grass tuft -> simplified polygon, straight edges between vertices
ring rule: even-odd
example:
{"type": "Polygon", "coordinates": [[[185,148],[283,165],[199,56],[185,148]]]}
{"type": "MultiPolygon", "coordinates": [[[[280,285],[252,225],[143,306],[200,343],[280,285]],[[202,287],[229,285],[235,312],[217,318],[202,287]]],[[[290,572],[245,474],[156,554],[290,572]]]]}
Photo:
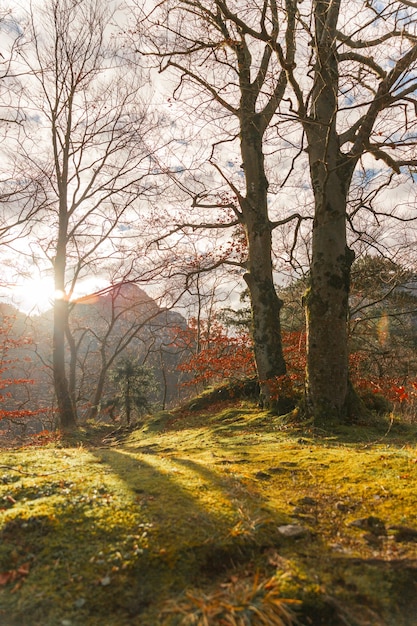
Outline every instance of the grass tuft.
{"type": "Polygon", "coordinates": [[[169,619],[170,616],[179,618],[178,625],[183,626],[293,626],[298,623],[293,607],[301,604],[295,600],[282,598],[279,583],[275,578],[260,582],[258,573],[253,580],[241,580],[234,576],[230,582],[222,584],[220,588],[209,594],[191,590],[187,591],[184,598],[170,601],[163,613],[163,620],[169,619]]]}

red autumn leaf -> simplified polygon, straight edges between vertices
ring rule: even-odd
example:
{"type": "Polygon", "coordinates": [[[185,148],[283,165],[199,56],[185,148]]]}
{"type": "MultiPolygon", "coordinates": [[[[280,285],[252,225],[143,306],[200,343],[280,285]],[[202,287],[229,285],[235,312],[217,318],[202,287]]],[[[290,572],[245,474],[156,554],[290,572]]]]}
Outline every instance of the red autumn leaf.
{"type": "MultiPolygon", "coordinates": [[[[32,379],[22,378],[16,378],[10,375],[10,371],[17,361],[15,358],[10,358],[10,351],[31,343],[31,338],[23,337],[17,339],[13,339],[12,335],[14,331],[13,326],[14,320],[13,316],[4,316],[0,328],[0,403],[4,403],[6,399],[14,397],[12,391],[19,385],[26,385],[35,383],[32,379]]],[[[14,410],[10,408],[2,408],[0,411],[0,420],[5,419],[12,419],[35,415],[43,411],[41,410],[34,411],[18,408],[14,410]]]]}
{"type": "Polygon", "coordinates": [[[26,576],[29,574],[30,570],[30,562],[27,562],[23,564],[17,569],[17,573],[21,576],[26,576]]]}
{"type": "Polygon", "coordinates": [[[30,563],[26,562],[20,566],[16,569],[0,573],[0,586],[4,586],[19,579],[23,578],[29,574],[30,568],[30,563]]]}
{"type": "Polygon", "coordinates": [[[4,586],[11,582],[15,579],[15,571],[13,570],[9,571],[0,573],[0,586],[4,586]]]}

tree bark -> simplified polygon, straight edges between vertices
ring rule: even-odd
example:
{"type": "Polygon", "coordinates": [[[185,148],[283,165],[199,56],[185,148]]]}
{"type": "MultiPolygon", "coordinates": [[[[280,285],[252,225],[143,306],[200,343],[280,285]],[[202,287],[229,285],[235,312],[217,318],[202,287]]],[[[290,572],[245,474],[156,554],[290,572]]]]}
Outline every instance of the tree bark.
{"type": "Polygon", "coordinates": [[[71,399],[65,365],[65,319],[67,315],[67,303],[64,299],[56,298],[54,306],[53,354],[53,364],[54,386],[57,402],[59,414],[59,424],[62,429],[66,430],[70,430],[76,427],[77,423],[75,412],[71,399]]]}
{"type": "Polygon", "coordinates": [[[283,304],[276,292],[273,279],[272,260],[272,240],[267,201],[268,183],[265,172],[262,144],[263,140],[263,131],[256,126],[256,113],[241,120],[241,152],[246,180],[246,195],[240,202],[248,246],[247,272],[244,277],[250,293],[252,317],[252,332],[256,365],[260,388],[260,400],[264,406],[280,410],[284,405],[275,395],[273,389],[276,379],[286,374],[286,366],[283,353],[280,320],[280,311],[283,304]]]}
{"type": "Polygon", "coordinates": [[[66,240],[67,222],[66,213],[61,200],[60,205],[60,225],[54,265],[55,293],[56,292],[53,311],[53,370],[54,388],[57,401],[59,416],[59,425],[64,430],[70,430],[76,427],[77,423],[76,412],[72,400],[66,370],[65,345],[66,330],[68,326],[68,319],[69,313],[68,302],[65,297],[66,240]]]}
{"type": "MultiPolygon", "coordinates": [[[[348,397],[349,383],[347,332],[348,306],[350,283],[350,268],[355,255],[348,247],[346,241],[346,225],[345,221],[346,201],[344,197],[345,181],[336,174],[326,177],[326,184],[318,184],[315,193],[316,208],[313,229],[312,258],[310,273],[310,285],[305,297],[307,328],[307,360],[306,397],[308,412],[316,417],[329,416],[334,415],[338,418],[343,418],[348,412],[348,397]]],[[[317,163],[311,168],[316,170],[321,168],[317,163]]]]}
{"type": "Polygon", "coordinates": [[[312,238],[312,256],[310,272],[310,285],[304,300],[306,309],[307,329],[307,355],[306,398],[307,412],[316,418],[331,417],[342,419],[348,412],[349,379],[347,335],[348,303],[350,283],[350,269],[355,254],[347,247],[346,226],[346,212],[347,198],[355,161],[341,153],[336,126],[336,116],[338,108],[338,64],[336,48],[336,29],[341,0],[330,3],[326,0],[317,0],[315,4],[315,38],[316,58],[311,113],[305,127],[307,136],[310,170],[315,202],[315,209],[312,238]]]}

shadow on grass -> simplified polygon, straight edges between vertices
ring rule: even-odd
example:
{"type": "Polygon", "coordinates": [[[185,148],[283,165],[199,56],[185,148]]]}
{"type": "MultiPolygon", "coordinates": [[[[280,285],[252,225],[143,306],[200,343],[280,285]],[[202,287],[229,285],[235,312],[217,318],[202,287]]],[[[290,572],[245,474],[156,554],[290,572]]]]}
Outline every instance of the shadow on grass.
{"type": "Polygon", "coordinates": [[[276,441],[292,439],[298,443],[308,445],[313,444],[326,446],[353,445],[361,444],[365,446],[380,445],[388,445],[400,447],[417,441],[417,424],[403,422],[397,417],[372,415],[361,423],[355,424],[344,424],[325,422],[319,425],[299,421],[294,413],[281,416],[267,411],[260,411],[256,405],[247,402],[240,407],[227,402],[222,405],[209,406],[199,412],[179,411],[161,413],[149,419],[143,430],[144,437],[158,433],[178,432],[203,428],[208,430],[212,437],[219,438],[260,435],[276,436],[276,441]]]}
{"type": "Polygon", "coordinates": [[[354,445],[361,444],[365,447],[369,447],[373,445],[388,445],[397,447],[401,447],[417,441],[417,424],[411,424],[402,422],[397,419],[391,419],[390,417],[376,416],[371,418],[368,422],[352,425],[346,425],[340,424],[317,427],[307,430],[305,434],[313,437],[315,442],[326,446],[333,445],[353,444],[354,445]]]}
{"type": "MultiPolygon", "coordinates": [[[[200,587],[209,593],[236,573],[254,578],[257,570],[266,578],[277,572],[287,581],[286,595],[303,598],[301,623],[331,626],[360,623],[347,618],[346,606],[372,610],[376,616],[387,614],[385,622],[373,620],[367,612],[368,623],[400,626],[414,626],[416,571],[414,564],[373,559],[353,559],[333,552],[317,527],[303,540],[284,539],[277,531],[277,524],[282,521],[279,511],[269,509],[261,493],[252,485],[249,489],[234,476],[225,475],[201,463],[179,456],[171,457],[155,454],[155,448],[148,446],[137,458],[123,449],[95,449],[91,451],[101,469],[94,464],[90,470],[104,482],[92,491],[87,480],[61,500],[45,514],[31,514],[31,506],[3,526],[0,572],[26,562],[30,563],[29,574],[0,589],[0,623],[5,626],[59,626],[66,623],[76,626],[153,626],[179,623],[160,619],[160,612],[165,600],[176,596],[186,589],[200,587]],[[111,489],[106,488],[105,476],[110,474],[118,478],[111,489]],[[376,589],[381,589],[378,598],[374,597],[376,589]],[[243,517],[241,510],[246,508],[248,515],[243,517]]],[[[55,478],[54,492],[70,489],[55,478]]],[[[44,484],[52,483],[52,478],[45,478],[44,484]]],[[[46,511],[48,496],[43,495],[46,511]]]]}
{"type": "Polygon", "coordinates": [[[135,494],[139,505],[149,523],[147,548],[134,564],[134,576],[139,593],[138,608],[143,624],[157,624],[154,611],[164,597],[183,592],[187,588],[210,584],[238,566],[260,558],[266,547],[277,546],[280,542],[276,524],[254,526],[250,531],[234,532],[241,519],[239,504],[229,494],[227,481],[200,465],[182,459],[153,456],[151,451],[145,447],[149,455],[149,462],[142,457],[138,459],[128,453],[113,450],[94,450],[94,454],[125,482],[131,492],[135,494]]]}
{"type": "MultiPolygon", "coordinates": [[[[161,623],[158,617],[164,598],[181,592],[188,587],[210,582],[237,565],[249,561],[258,551],[256,537],[234,536],[230,532],[235,522],[235,512],[224,495],[224,515],[221,504],[210,509],[192,488],[184,488],[173,475],[147,462],[120,451],[95,449],[91,452],[104,468],[104,474],[113,474],[122,480],[121,492],[108,493],[104,485],[93,490],[89,486],[71,491],[67,484],[55,484],[53,495],[65,493],[68,499],[48,508],[48,499],[45,495],[44,513],[16,517],[5,524],[1,534],[0,572],[19,568],[28,559],[30,566],[27,578],[16,578],[15,594],[10,594],[10,588],[0,588],[0,623],[6,626],[55,626],[66,621],[77,626],[97,625],[116,626],[131,624],[151,626],[161,623]]],[[[217,484],[218,496],[223,496],[217,484]]]]}
{"type": "MultiPolygon", "coordinates": [[[[137,495],[138,500],[159,528],[153,539],[163,551],[169,547],[177,551],[182,547],[186,550],[215,541],[222,544],[231,541],[231,532],[240,518],[239,507],[233,490],[235,479],[215,472],[203,465],[187,459],[150,453],[146,447],[149,462],[145,461],[142,454],[140,460],[130,454],[111,450],[96,451],[95,454],[125,481],[130,490],[137,495]]],[[[260,495],[252,492],[246,494],[248,501],[259,503],[260,495]]],[[[284,521],[282,515],[278,521],[284,521]]]]}
{"type": "Polygon", "coordinates": [[[137,558],[133,538],[139,533],[140,515],[132,515],[130,511],[123,513],[117,510],[108,518],[109,511],[103,495],[103,502],[99,503],[85,494],[77,496],[76,501],[71,499],[64,505],[54,507],[49,514],[16,517],[4,525],[1,535],[3,552],[1,562],[2,570],[16,568],[16,579],[13,584],[0,588],[0,623],[4,626],[54,626],[66,623],[76,626],[103,624],[114,626],[130,624],[129,617],[137,611],[137,604],[140,600],[140,587],[130,572],[133,564],[137,558]],[[19,577],[22,562],[27,563],[28,575],[24,579],[19,577]]]}
{"type": "Polygon", "coordinates": [[[172,430],[177,431],[188,429],[204,428],[208,427],[213,428],[217,426],[231,426],[236,425],[240,422],[244,424],[248,416],[259,414],[259,409],[254,404],[244,403],[240,406],[236,406],[232,401],[228,400],[215,404],[204,406],[197,410],[190,410],[186,407],[170,412],[161,412],[152,417],[144,427],[144,432],[152,433],[172,430]]]}
{"type": "MultiPolygon", "coordinates": [[[[289,541],[277,532],[277,526],[286,522],[278,511],[270,509],[261,493],[252,484],[249,490],[232,475],[219,474],[202,463],[178,456],[162,457],[148,449],[147,454],[154,455],[157,462],[169,463],[171,475],[156,469],[155,465],[114,450],[100,452],[101,457],[143,500],[147,517],[153,522],[152,547],[146,561],[138,560],[135,571],[136,579],[141,581],[140,588],[148,600],[156,593],[163,598],[189,588],[202,587],[224,580],[226,575],[242,567],[252,571],[256,568],[269,575],[278,569],[284,577],[294,577],[292,593],[303,600],[301,615],[311,625],[341,626],[347,624],[363,624],[360,618],[352,617],[361,614],[371,623],[393,626],[415,626],[411,617],[417,603],[413,598],[416,582],[416,571],[413,565],[398,561],[397,567],[387,560],[343,557],[328,545],[318,526],[314,527],[306,539],[289,541]],[[215,492],[229,502],[229,511],[213,510],[199,498],[201,493],[215,492]],[[181,486],[176,477],[179,468],[193,475],[186,487],[181,486]]],[[[145,611],[142,616],[146,625],[147,615],[153,615],[145,611]]]]}

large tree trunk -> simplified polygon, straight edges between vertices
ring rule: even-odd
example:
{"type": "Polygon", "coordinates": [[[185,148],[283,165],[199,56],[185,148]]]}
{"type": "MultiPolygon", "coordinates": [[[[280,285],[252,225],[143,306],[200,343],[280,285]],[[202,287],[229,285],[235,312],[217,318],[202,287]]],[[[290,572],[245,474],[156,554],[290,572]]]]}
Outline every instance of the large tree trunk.
{"type": "Polygon", "coordinates": [[[68,381],[66,373],[65,344],[65,330],[66,320],[68,313],[68,304],[65,299],[56,297],[54,307],[53,351],[53,365],[54,385],[59,414],[59,423],[61,428],[65,430],[69,430],[75,427],[77,423],[76,416],[69,389],[68,381]]]}
{"type": "Polygon", "coordinates": [[[250,264],[250,271],[244,277],[249,289],[252,314],[252,332],[255,360],[260,388],[260,399],[263,406],[285,410],[287,406],[287,398],[276,397],[276,388],[277,380],[286,374],[286,366],[283,354],[280,324],[280,311],[282,304],[276,293],[272,278],[267,276],[262,267],[250,264]]]}
{"type": "Polygon", "coordinates": [[[307,359],[306,400],[308,413],[316,418],[328,418],[332,416],[341,419],[348,413],[349,380],[348,361],[347,328],[350,270],[355,254],[347,247],[346,230],[346,213],[347,197],[355,161],[341,154],[336,126],[336,116],[338,104],[338,64],[336,48],[336,30],[341,1],[316,0],[314,10],[316,60],[311,112],[309,120],[305,125],[308,142],[308,151],[311,177],[315,201],[310,278],[310,286],[305,298],[307,325],[307,359]]]}
{"type": "Polygon", "coordinates": [[[268,215],[267,197],[268,183],[264,168],[264,157],[262,149],[262,131],[256,127],[256,116],[252,116],[249,120],[241,120],[241,151],[246,179],[246,197],[240,200],[248,246],[247,272],[244,277],[250,293],[252,316],[252,330],[255,359],[260,388],[261,401],[266,407],[287,410],[287,401],[276,396],[275,384],[278,378],[286,374],[286,366],[283,354],[280,321],[280,313],[282,302],[277,295],[273,281],[272,260],[272,246],[271,227],[268,215]]]}
{"type": "Polygon", "coordinates": [[[55,394],[57,401],[59,416],[59,424],[62,429],[69,430],[75,428],[77,424],[76,413],[71,397],[66,371],[65,344],[65,339],[69,313],[68,302],[64,297],[65,283],[65,262],[66,252],[65,245],[58,239],[57,251],[54,264],[56,297],[54,303],[54,313],[53,317],[54,321],[53,334],[53,373],[55,394]]]}
{"type": "Polygon", "coordinates": [[[313,229],[312,258],[310,273],[310,286],[305,298],[307,325],[307,361],[306,398],[308,412],[315,417],[334,416],[342,419],[348,412],[348,400],[349,384],[347,328],[350,268],[354,258],[353,252],[347,247],[345,215],[346,211],[346,199],[344,195],[344,182],[335,173],[327,177],[326,183],[315,193],[316,209],[313,229]]]}

